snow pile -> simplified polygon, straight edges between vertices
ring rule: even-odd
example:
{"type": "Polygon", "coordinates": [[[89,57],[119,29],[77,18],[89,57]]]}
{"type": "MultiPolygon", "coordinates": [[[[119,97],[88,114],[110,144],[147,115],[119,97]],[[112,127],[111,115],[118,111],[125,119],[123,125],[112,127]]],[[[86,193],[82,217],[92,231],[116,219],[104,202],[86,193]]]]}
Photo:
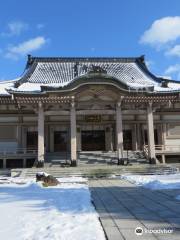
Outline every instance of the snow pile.
{"type": "Polygon", "coordinates": [[[160,175],[122,175],[121,177],[131,182],[144,187],[147,188],[155,190],[162,189],[180,189],[180,175],[178,172],[178,174],[160,175]]]}
{"type": "MultiPolygon", "coordinates": [[[[55,187],[42,188],[40,183],[36,183],[35,180],[29,180],[21,179],[18,183],[22,183],[26,182],[26,184],[16,184],[11,179],[7,179],[8,183],[6,184],[0,184],[0,214],[1,212],[0,223],[1,228],[0,231],[1,239],[12,240],[32,239],[33,240],[59,240],[63,239],[74,240],[105,240],[104,234],[98,218],[98,216],[94,208],[91,203],[90,193],[88,187],[85,183],[74,183],[65,179],[66,183],[62,183],[55,187]]],[[[79,182],[82,179],[78,179],[79,182]]],[[[58,180],[63,180],[62,178],[58,180]]]]}
{"type": "Polygon", "coordinates": [[[14,86],[15,81],[19,80],[17,79],[13,80],[5,81],[0,81],[0,95],[9,95],[9,93],[5,90],[8,88],[10,88],[14,86]]]}

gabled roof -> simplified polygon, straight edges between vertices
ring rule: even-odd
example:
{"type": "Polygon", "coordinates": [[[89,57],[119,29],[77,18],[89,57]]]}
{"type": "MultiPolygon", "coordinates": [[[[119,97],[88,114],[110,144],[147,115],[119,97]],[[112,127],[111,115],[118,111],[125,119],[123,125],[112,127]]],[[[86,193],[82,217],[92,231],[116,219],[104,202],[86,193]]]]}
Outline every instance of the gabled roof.
{"type": "Polygon", "coordinates": [[[149,71],[146,66],[143,56],[134,58],[49,58],[33,57],[29,55],[25,71],[22,77],[13,84],[7,85],[4,82],[4,87],[3,91],[0,84],[0,94],[5,93],[11,92],[26,93],[40,93],[44,90],[48,91],[48,89],[60,89],[62,90],[68,88],[80,79],[84,78],[84,81],[88,81],[88,78],[95,74],[94,76],[100,75],[103,76],[105,81],[109,78],[115,79],[118,83],[123,85],[125,89],[134,91],[141,90],[146,90],[150,89],[156,92],[180,91],[180,83],[176,82],[169,81],[168,86],[162,86],[162,82],[167,80],[158,78],[149,71]],[[4,90],[8,88],[8,92],[4,90]]]}

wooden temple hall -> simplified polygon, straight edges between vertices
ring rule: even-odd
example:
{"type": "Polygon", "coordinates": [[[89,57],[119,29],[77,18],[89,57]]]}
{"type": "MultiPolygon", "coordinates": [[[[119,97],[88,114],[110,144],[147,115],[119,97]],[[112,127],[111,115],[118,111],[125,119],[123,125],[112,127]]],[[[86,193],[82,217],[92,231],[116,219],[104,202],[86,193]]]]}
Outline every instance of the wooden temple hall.
{"type": "Polygon", "coordinates": [[[148,70],[143,56],[135,58],[53,58],[33,57],[29,55],[25,70],[20,78],[13,80],[0,82],[0,168],[6,168],[40,166],[47,162],[65,158],[69,160],[72,166],[76,166],[82,153],[87,154],[93,153],[111,156],[118,159],[118,163],[129,155],[143,157],[150,163],[161,163],[179,161],[180,157],[180,82],[157,77],[148,70]]]}

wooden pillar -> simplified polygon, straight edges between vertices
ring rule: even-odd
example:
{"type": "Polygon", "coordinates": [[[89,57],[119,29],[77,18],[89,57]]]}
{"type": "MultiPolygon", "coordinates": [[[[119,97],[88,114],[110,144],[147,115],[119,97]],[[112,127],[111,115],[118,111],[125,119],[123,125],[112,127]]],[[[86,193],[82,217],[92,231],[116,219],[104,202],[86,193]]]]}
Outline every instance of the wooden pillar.
{"type": "Polygon", "coordinates": [[[110,125],[107,125],[106,128],[105,135],[105,139],[106,151],[112,151],[112,129],[110,125]]]}
{"type": "Polygon", "coordinates": [[[137,133],[137,128],[136,124],[133,124],[132,127],[132,149],[133,151],[137,151],[138,149],[137,133]]]}
{"type": "Polygon", "coordinates": [[[7,159],[5,158],[3,158],[3,169],[6,169],[6,165],[7,159]]]}
{"type": "Polygon", "coordinates": [[[22,148],[22,124],[23,120],[22,116],[18,118],[17,133],[18,148],[22,148]]]}
{"type": "Polygon", "coordinates": [[[44,111],[42,103],[40,101],[38,108],[38,166],[41,167],[44,165],[44,111]]]}
{"type": "Polygon", "coordinates": [[[27,146],[27,134],[28,128],[24,126],[22,126],[22,148],[25,148],[26,150],[27,146]]]}
{"type": "Polygon", "coordinates": [[[123,133],[122,122],[122,118],[121,103],[117,103],[116,110],[116,135],[117,151],[118,161],[123,158],[123,133]]]}
{"type": "Polygon", "coordinates": [[[111,125],[110,128],[110,151],[113,151],[114,142],[113,141],[113,129],[111,125]]]}
{"type": "Polygon", "coordinates": [[[77,166],[77,147],[76,130],[76,115],[75,104],[73,101],[71,105],[70,116],[70,120],[71,136],[71,165],[73,166],[77,166]]]}
{"type": "Polygon", "coordinates": [[[80,126],[77,126],[77,135],[76,133],[77,139],[77,151],[81,151],[81,130],[80,126]]]}
{"type": "Polygon", "coordinates": [[[166,138],[167,132],[166,123],[163,123],[162,126],[162,144],[165,149],[166,142],[166,138]]]}
{"type": "Polygon", "coordinates": [[[142,129],[141,131],[142,125],[139,124],[141,123],[137,123],[136,126],[136,132],[137,136],[136,134],[137,140],[137,150],[141,150],[142,148],[142,146],[141,133],[142,129]]]}
{"type": "Polygon", "coordinates": [[[147,109],[147,123],[148,127],[147,131],[148,139],[148,151],[149,159],[150,163],[156,163],[155,149],[154,132],[153,115],[152,104],[148,104],[147,109]]]}
{"type": "Polygon", "coordinates": [[[27,159],[25,157],[23,160],[23,168],[26,168],[27,163],[26,165],[27,162],[27,159]]]}
{"type": "Polygon", "coordinates": [[[162,163],[165,164],[166,163],[165,158],[165,154],[162,154],[162,163]]]}

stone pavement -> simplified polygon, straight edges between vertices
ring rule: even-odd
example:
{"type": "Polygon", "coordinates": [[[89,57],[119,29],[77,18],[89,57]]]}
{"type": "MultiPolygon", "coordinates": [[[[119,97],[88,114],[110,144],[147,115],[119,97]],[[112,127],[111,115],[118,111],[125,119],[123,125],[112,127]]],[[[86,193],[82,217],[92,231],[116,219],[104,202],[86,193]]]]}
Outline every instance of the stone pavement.
{"type": "Polygon", "coordinates": [[[89,186],[94,204],[96,209],[99,214],[101,223],[103,227],[108,240],[137,240],[135,239],[151,240],[155,239],[162,240],[180,240],[180,201],[176,201],[174,197],[180,194],[180,190],[151,190],[136,186],[124,180],[116,179],[105,179],[101,180],[89,180],[89,186]],[[174,231],[171,233],[148,233],[145,231],[152,230],[152,229],[164,231],[174,231]],[[144,230],[142,235],[135,235],[135,228],[140,227],[144,230]]]}

